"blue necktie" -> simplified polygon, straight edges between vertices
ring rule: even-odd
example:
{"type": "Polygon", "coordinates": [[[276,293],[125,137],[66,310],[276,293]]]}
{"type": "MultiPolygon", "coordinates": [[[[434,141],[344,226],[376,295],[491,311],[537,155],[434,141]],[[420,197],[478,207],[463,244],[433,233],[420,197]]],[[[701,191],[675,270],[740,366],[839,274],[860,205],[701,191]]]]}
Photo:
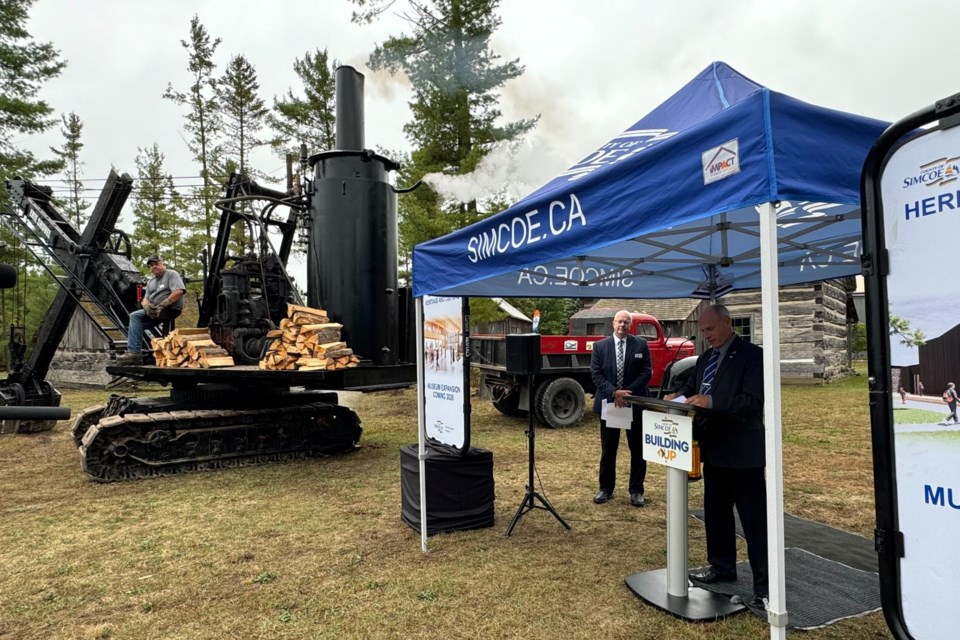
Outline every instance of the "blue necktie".
{"type": "Polygon", "coordinates": [[[616,388],[618,389],[622,388],[624,372],[624,340],[618,340],[617,361],[617,383],[616,388]]]}
{"type": "Polygon", "coordinates": [[[700,389],[700,394],[710,394],[712,389],[712,385],[718,366],[720,350],[715,348],[711,354],[704,372],[700,389]]]}

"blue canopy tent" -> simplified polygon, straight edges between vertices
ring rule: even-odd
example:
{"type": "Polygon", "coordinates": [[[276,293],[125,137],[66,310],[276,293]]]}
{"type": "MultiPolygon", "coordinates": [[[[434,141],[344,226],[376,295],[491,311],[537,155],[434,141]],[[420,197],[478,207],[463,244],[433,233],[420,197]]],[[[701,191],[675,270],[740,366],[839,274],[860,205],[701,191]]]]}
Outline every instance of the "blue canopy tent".
{"type": "MultiPolygon", "coordinates": [[[[859,274],[860,268],[859,176],[867,152],[888,124],[883,122],[815,106],[766,89],[721,62],[713,63],[651,113],[511,208],[486,220],[415,247],[413,258],[413,295],[640,298],[712,297],[729,290],[762,288],[767,477],[770,548],[771,620],[786,620],[784,604],[778,286],[859,274]]],[[[783,634],[783,625],[772,622],[771,635],[783,634]]]]}
{"type": "Polygon", "coordinates": [[[759,288],[758,205],[778,203],[780,283],[793,284],[859,273],[860,244],[859,171],[867,151],[886,123],[811,105],[770,90],[750,80],[719,61],[711,65],[651,113],[511,208],[486,220],[415,247],[413,258],[413,294],[481,296],[651,298],[690,296],[712,276],[733,289],[759,288]]]}

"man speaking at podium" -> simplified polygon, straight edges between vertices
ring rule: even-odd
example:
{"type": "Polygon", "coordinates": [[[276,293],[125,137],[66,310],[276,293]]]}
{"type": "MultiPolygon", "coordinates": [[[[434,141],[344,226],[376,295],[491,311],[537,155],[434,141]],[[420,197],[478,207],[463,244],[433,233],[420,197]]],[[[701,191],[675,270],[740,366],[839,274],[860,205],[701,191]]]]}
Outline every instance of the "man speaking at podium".
{"type": "Polygon", "coordinates": [[[709,569],[689,574],[692,579],[706,584],[736,580],[736,534],[733,507],[737,509],[747,542],[749,562],[754,579],[754,607],[763,608],[769,593],[766,524],[764,425],[762,420],[764,389],[761,348],[744,340],[733,331],[729,311],[722,305],[711,305],[701,313],[698,325],[710,349],[699,356],[694,373],[680,392],[667,397],[685,396],[688,404],[738,416],[742,421],[716,416],[695,418],[694,437],[699,441],[704,465],[704,512],[709,569]]]}

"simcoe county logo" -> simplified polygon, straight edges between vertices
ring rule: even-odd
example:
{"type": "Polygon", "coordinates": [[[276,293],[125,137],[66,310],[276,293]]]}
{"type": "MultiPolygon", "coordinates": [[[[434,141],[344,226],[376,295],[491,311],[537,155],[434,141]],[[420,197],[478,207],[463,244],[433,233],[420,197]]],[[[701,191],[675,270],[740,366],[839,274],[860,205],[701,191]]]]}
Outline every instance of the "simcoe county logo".
{"type": "Polygon", "coordinates": [[[940,158],[921,165],[919,174],[906,177],[903,181],[903,190],[918,185],[923,185],[927,187],[941,186],[956,181],[960,176],[960,166],[958,162],[960,156],[948,158],[940,158]]]}

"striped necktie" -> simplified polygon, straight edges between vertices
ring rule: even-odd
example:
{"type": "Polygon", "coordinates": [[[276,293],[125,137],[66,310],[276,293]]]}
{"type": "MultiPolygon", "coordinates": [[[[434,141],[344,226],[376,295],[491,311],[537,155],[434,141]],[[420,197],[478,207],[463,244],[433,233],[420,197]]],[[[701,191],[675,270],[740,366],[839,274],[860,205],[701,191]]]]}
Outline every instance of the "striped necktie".
{"type": "Polygon", "coordinates": [[[624,370],[624,340],[618,340],[617,359],[617,381],[616,388],[621,389],[623,384],[624,370]]]}
{"type": "Polygon", "coordinates": [[[715,348],[712,352],[705,369],[701,384],[700,391],[700,395],[710,394],[712,390],[712,385],[718,366],[720,350],[715,348]]]}

